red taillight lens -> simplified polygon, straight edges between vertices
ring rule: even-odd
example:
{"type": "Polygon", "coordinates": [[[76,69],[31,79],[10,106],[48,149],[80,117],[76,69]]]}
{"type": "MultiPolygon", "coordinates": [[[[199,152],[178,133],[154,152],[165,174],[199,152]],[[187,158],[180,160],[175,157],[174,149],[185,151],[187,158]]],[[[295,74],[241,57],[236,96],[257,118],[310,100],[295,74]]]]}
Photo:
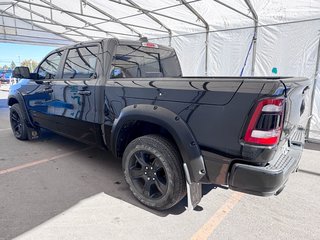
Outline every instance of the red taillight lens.
{"type": "Polygon", "coordinates": [[[280,98],[275,99],[269,98],[271,99],[264,99],[259,102],[251,118],[244,137],[244,141],[248,143],[262,145],[276,145],[279,141],[281,135],[283,124],[284,103],[284,99],[280,98]]]}

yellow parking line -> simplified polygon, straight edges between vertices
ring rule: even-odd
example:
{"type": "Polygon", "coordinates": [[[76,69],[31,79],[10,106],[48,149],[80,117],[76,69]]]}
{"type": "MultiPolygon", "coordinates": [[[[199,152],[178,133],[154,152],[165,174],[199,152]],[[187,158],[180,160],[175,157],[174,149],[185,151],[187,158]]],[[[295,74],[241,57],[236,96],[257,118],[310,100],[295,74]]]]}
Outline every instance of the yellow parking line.
{"type": "Polygon", "coordinates": [[[54,156],[49,158],[44,158],[46,159],[39,160],[24,164],[14,167],[2,170],[0,170],[0,175],[1,175],[17,171],[23,169],[31,167],[37,165],[41,164],[54,160],[61,158],[66,157],[79,152],[85,151],[93,147],[89,147],[79,150],[77,150],[54,156]]]}
{"type": "Polygon", "coordinates": [[[232,209],[240,200],[243,196],[244,195],[243,193],[235,192],[230,197],[214,214],[191,238],[193,240],[203,240],[208,239],[208,238],[220,224],[226,216],[230,213],[232,209]]]}

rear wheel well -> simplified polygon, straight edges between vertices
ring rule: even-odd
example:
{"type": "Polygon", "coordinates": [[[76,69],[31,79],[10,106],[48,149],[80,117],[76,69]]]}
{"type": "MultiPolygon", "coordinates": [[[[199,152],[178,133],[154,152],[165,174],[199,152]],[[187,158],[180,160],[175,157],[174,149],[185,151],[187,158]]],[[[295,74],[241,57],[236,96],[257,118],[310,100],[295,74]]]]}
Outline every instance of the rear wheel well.
{"type": "MultiPolygon", "coordinates": [[[[159,125],[152,123],[144,121],[132,121],[125,124],[124,125],[120,131],[118,137],[117,136],[116,151],[116,155],[121,158],[128,144],[133,140],[137,138],[146,135],[153,134],[157,134],[167,139],[171,142],[177,147],[173,137],[165,128],[159,125]]],[[[178,152],[180,152],[179,149],[178,152]]]]}

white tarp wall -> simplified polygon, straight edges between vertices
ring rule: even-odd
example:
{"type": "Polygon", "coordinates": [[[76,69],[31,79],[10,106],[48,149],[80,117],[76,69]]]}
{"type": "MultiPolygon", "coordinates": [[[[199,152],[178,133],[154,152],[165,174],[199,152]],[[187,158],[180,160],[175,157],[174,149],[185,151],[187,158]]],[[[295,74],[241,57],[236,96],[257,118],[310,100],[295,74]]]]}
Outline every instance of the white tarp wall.
{"type": "Polygon", "coordinates": [[[313,109],[311,121],[310,131],[309,135],[310,139],[314,139],[318,141],[320,140],[320,99],[320,74],[317,74],[317,80],[315,88],[315,93],[313,109]]]}
{"type": "MultiPolygon", "coordinates": [[[[307,77],[311,79],[315,78],[316,65],[319,42],[319,34],[317,29],[320,25],[320,20],[316,21],[297,23],[292,24],[268,27],[259,29],[260,39],[257,50],[256,75],[264,76],[273,74],[271,69],[277,68],[279,76],[300,76],[307,77]]],[[[312,123],[310,127],[310,138],[320,139],[320,131],[316,134],[314,130],[319,129],[320,121],[319,121],[320,112],[314,107],[312,123]]],[[[307,106],[310,106],[312,88],[311,87],[308,97],[307,106]]],[[[319,103],[320,96],[316,94],[315,101],[319,103]]],[[[306,107],[306,111],[310,112],[310,107],[306,107]]],[[[304,119],[304,125],[306,125],[308,119],[304,119]]]]}
{"type": "MultiPolygon", "coordinates": [[[[259,16],[259,21],[256,62],[255,65],[255,76],[292,76],[307,77],[311,79],[315,79],[320,33],[320,2],[313,1],[313,7],[308,9],[304,1],[291,1],[291,4],[286,4],[285,1],[270,1],[260,6],[257,4],[265,1],[252,1],[256,6],[256,10],[259,16]],[[291,22],[287,24],[274,24],[279,22],[280,18],[280,23],[291,22]],[[277,74],[272,72],[273,68],[277,70],[277,74]],[[309,21],[302,20],[313,19],[309,21]]],[[[210,32],[209,39],[208,75],[231,76],[239,76],[244,66],[243,76],[250,76],[252,64],[252,49],[250,47],[254,33],[254,27],[249,28],[239,29],[234,30],[210,32]]],[[[175,47],[182,64],[182,68],[185,75],[205,75],[204,65],[205,54],[204,50],[205,34],[183,36],[176,39],[174,37],[172,46],[175,47]]],[[[320,78],[316,86],[312,116],[310,128],[310,138],[320,140],[320,78]]],[[[162,44],[166,42],[162,38],[161,41],[155,40],[162,44]]],[[[310,103],[311,89],[310,89],[308,101],[310,103]]],[[[308,119],[304,119],[304,125],[306,125],[308,119]]],[[[310,107],[305,110],[310,112],[310,107]]]]}
{"type": "MultiPolygon", "coordinates": [[[[181,62],[184,75],[235,76],[252,76],[252,64],[255,60],[254,75],[259,76],[299,76],[315,79],[318,54],[320,22],[320,0],[314,0],[183,0],[163,0],[159,1],[149,0],[33,0],[14,0],[12,6],[8,5],[9,0],[0,0],[0,41],[19,41],[27,43],[34,41],[43,44],[63,45],[73,42],[108,37],[138,39],[142,36],[146,36],[154,42],[161,44],[170,45],[175,48],[181,62]],[[255,11],[258,19],[256,50],[256,58],[253,57],[254,53],[253,40],[255,29],[255,11]],[[249,7],[248,2],[252,4],[254,11],[249,7]],[[193,8],[187,7],[186,3],[193,8]]],[[[316,87],[310,137],[320,140],[320,79],[316,87]]]]}

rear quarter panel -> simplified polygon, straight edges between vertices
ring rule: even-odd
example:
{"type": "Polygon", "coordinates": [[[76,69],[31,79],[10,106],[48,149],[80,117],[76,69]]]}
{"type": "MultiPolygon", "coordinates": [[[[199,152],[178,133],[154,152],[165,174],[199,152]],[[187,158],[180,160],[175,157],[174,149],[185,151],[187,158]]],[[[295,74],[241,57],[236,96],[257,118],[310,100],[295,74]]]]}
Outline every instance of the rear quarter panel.
{"type": "Polygon", "coordinates": [[[170,110],[180,116],[188,125],[198,142],[200,148],[229,155],[241,156],[241,147],[239,140],[244,123],[253,104],[259,96],[260,92],[264,85],[264,82],[244,82],[243,78],[232,79],[202,78],[174,78],[172,79],[156,79],[152,80],[136,79],[130,79],[108,80],[105,90],[105,99],[106,113],[105,124],[111,127],[113,122],[121,113],[121,109],[127,106],[135,104],[150,104],[160,106],[170,110]]]}

